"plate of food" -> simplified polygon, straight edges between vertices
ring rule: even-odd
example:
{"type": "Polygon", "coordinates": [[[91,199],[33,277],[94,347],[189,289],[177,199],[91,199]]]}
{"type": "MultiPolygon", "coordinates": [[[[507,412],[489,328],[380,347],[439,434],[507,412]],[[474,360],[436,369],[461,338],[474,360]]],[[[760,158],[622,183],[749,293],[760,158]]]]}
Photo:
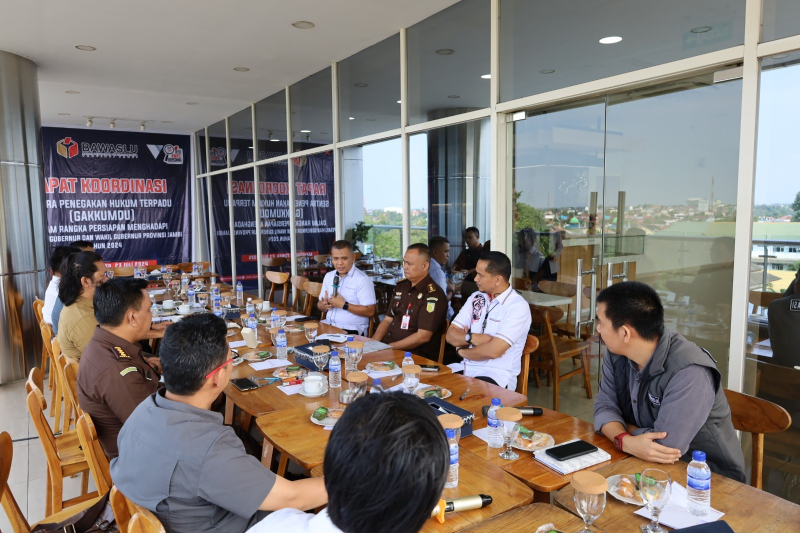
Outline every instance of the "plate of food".
{"type": "Polygon", "coordinates": [[[431,386],[420,388],[415,391],[416,395],[421,398],[434,397],[445,399],[451,396],[451,391],[445,388],[435,385],[431,385],[431,386]]]}
{"type": "Polygon", "coordinates": [[[521,427],[518,435],[512,443],[512,447],[518,449],[528,451],[534,451],[551,446],[555,445],[555,441],[551,435],[545,433],[534,431],[524,427],[521,427]]]}
{"type": "Polygon", "coordinates": [[[307,370],[299,366],[290,366],[282,368],[276,369],[273,374],[273,377],[277,377],[283,379],[296,379],[294,378],[303,379],[307,374],[307,370]]]}
{"type": "Polygon", "coordinates": [[[310,419],[312,423],[322,426],[334,426],[345,410],[341,409],[330,409],[326,407],[318,407],[312,414],[310,419]]]}
{"type": "Polygon", "coordinates": [[[366,371],[375,372],[390,372],[398,368],[398,365],[392,361],[385,361],[383,362],[373,362],[367,363],[366,368],[365,366],[366,371]]]}
{"type": "Polygon", "coordinates": [[[638,474],[627,474],[611,476],[607,478],[608,492],[614,497],[619,500],[633,505],[642,506],[643,502],[636,488],[638,474]]]}
{"type": "Polygon", "coordinates": [[[274,356],[275,355],[267,351],[252,351],[242,355],[242,358],[250,362],[259,362],[274,356]]]}

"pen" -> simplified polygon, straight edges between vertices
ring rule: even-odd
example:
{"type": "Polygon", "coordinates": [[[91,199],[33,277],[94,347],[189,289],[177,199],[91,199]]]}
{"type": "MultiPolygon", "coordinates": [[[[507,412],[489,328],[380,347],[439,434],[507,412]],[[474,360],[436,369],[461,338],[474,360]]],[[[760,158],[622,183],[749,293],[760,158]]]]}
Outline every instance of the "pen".
{"type": "Polygon", "coordinates": [[[460,401],[463,401],[467,396],[470,391],[469,387],[468,389],[466,389],[464,393],[459,397],[460,401]]]}

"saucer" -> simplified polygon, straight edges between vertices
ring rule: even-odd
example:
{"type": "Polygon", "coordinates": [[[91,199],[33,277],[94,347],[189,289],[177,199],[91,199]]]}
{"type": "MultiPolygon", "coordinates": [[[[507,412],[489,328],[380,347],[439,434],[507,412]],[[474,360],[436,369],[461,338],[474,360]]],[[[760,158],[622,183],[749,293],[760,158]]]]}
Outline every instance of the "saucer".
{"type": "Polygon", "coordinates": [[[320,397],[326,395],[329,389],[328,385],[324,384],[322,391],[316,394],[308,393],[305,389],[305,382],[298,392],[302,395],[306,397],[313,398],[320,397]]]}

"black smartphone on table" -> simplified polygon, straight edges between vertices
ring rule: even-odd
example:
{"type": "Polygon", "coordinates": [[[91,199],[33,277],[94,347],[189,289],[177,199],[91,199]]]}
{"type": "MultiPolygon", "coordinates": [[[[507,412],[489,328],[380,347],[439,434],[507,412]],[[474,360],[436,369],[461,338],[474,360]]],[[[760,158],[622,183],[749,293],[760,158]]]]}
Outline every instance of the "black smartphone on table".
{"type": "Polygon", "coordinates": [[[296,318],[288,317],[287,320],[288,321],[299,323],[311,321],[317,320],[313,317],[308,317],[296,318]]]}
{"type": "Polygon", "coordinates": [[[598,450],[596,446],[581,440],[550,448],[546,450],[547,455],[559,461],[565,461],[574,458],[592,453],[598,450]]]}
{"type": "Polygon", "coordinates": [[[420,365],[422,371],[425,372],[438,372],[441,370],[440,369],[439,365],[420,365]]]}
{"type": "Polygon", "coordinates": [[[239,378],[231,380],[235,387],[242,391],[247,391],[257,389],[258,385],[248,378],[239,378]]]}

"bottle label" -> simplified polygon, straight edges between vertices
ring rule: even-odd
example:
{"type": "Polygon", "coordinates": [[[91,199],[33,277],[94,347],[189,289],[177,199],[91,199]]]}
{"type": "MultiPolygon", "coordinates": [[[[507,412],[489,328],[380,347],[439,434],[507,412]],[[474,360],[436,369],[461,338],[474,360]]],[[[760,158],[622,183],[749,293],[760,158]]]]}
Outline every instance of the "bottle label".
{"type": "Polygon", "coordinates": [[[457,465],[459,461],[459,456],[458,445],[454,443],[450,445],[450,465],[457,465]]]}
{"type": "Polygon", "coordinates": [[[341,369],[341,361],[337,358],[333,358],[330,360],[329,367],[329,371],[334,372],[339,372],[341,369]]]}
{"type": "Polygon", "coordinates": [[[488,418],[488,426],[494,428],[499,428],[500,426],[500,421],[492,413],[488,418]]]}
{"type": "Polygon", "coordinates": [[[705,491],[706,490],[710,490],[711,481],[710,478],[702,479],[697,477],[693,477],[689,475],[687,478],[687,483],[688,487],[692,489],[705,491]]]}

